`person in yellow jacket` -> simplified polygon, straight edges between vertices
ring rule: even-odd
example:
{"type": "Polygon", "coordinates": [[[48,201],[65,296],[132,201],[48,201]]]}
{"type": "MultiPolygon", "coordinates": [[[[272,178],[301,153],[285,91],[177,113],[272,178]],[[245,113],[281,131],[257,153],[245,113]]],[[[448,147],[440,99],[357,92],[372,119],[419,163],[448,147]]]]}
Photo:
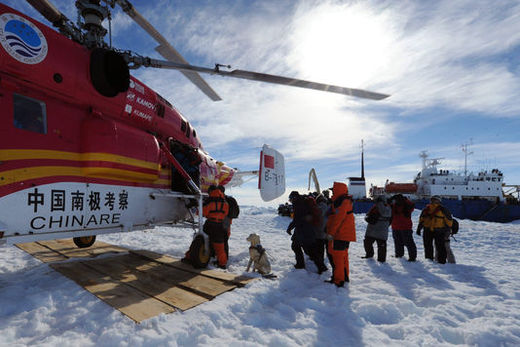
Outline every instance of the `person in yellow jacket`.
{"type": "Polygon", "coordinates": [[[417,235],[421,235],[421,230],[424,229],[423,235],[424,250],[426,259],[434,260],[434,253],[433,244],[435,241],[435,246],[437,253],[437,261],[442,264],[446,263],[447,253],[445,243],[450,238],[451,232],[451,227],[453,222],[451,214],[445,207],[441,205],[441,200],[439,196],[432,196],[429,204],[422,210],[419,220],[419,224],[417,228],[417,235]]]}
{"type": "Polygon", "coordinates": [[[327,281],[333,283],[340,287],[344,285],[344,282],[349,282],[349,267],[348,254],[349,242],[356,242],[356,233],[352,202],[352,198],[348,193],[348,189],[345,183],[334,182],[332,190],[332,205],[328,217],[326,226],[328,243],[327,248],[330,257],[333,274],[331,281],[327,281]]]}

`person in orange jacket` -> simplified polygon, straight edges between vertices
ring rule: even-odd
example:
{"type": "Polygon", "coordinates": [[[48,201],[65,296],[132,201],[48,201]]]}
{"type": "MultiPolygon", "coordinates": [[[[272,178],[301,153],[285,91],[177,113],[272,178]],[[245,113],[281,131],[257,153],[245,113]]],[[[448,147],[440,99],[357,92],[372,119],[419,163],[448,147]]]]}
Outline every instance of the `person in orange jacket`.
{"type": "Polygon", "coordinates": [[[356,237],[355,222],[353,212],[352,198],[348,193],[348,189],[346,184],[338,182],[334,182],[332,190],[333,193],[331,210],[326,224],[328,244],[327,246],[329,255],[332,260],[333,275],[331,280],[329,281],[339,287],[343,286],[345,282],[349,282],[349,267],[348,254],[349,242],[356,242],[356,237]]]}
{"type": "Polygon", "coordinates": [[[227,264],[227,253],[225,249],[225,244],[227,240],[229,228],[223,223],[229,212],[229,205],[224,196],[224,187],[211,185],[208,190],[209,198],[204,202],[203,209],[203,216],[207,218],[203,227],[203,231],[208,234],[210,243],[215,252],[217,259],[218,268],[226,268],[227,264]]]}

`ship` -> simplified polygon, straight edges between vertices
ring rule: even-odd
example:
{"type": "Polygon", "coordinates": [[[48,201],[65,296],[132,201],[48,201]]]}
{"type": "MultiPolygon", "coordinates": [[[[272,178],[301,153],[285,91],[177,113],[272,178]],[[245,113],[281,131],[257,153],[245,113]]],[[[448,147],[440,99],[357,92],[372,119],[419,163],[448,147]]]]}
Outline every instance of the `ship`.
{"type": "MultiPolygon", "coordinates": [[[[463,173],[438,168],[443,158],[429,158],[426,151],[422,151],[419,156],[423,159],[422,169],[411,182],[404,183],[386,182],[384,187],[371,186],[369,194],[372,198],[379,195],[390,197],[396,194],[402,194],[414,202],[417,209],[423,209],[430,201],[431,196],[440,196],[442,205],[451,212],[454,217],[461,219],[506,223],[520,219],[520,185],[505,185],[503,174],[499,169],[483,170],[475,174],[467,171],[467,161],[468,149],[466,144],[462,146],[465,153],[465,164],[463,173]]],[[[357,213],[363,213],[365,203],[362,199],[357,213]]]]}

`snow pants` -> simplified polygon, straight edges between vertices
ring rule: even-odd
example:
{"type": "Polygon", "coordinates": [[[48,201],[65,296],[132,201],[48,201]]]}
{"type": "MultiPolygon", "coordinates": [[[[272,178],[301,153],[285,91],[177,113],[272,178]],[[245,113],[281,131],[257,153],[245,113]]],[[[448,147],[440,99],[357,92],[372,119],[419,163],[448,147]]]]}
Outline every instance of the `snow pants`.
{"type": "Polygon", "coordinates": [[[217,258],[218,264],[219,266],[224,267],[227,265],[227,260],[226,245],[228,237],[228,230],[220,223],[207,220],[203,226],[203,230],[209,237],[210,244],[214,251],[217,258]]]}
{"type": "Polygon", "coordinates": [[[374,251],[373,244],[375,241],[377,244],[378,255],[377,260],[380,262],[385,262],[386,260],[386,253],[387,253],[386,249],[387,241],[385,240],[373,238],[374,237],[365,236],[364,243],[364,248],[366,253],[366,257],[371,259],[374,255],[374,251]]]}
{"type": "MultiPolygon", "coordinates": [[[[451,249],[450,242],[451,233],[446,233],[445,238],[446,238],[444,244],[446,251],[446,258],[448,263],[456,264],[456,261],[455,257],[451,249]]],[[[438,253],[436,249],[435,250],[435,260],[438,261],[438,253]]]]}
{"type": "MultiPolygon", "coordinates": [[[[322,269],[322,270],[326,270],[326,267],[324,262],[325,250],[327,241],[324,239],[316,239],[314,247],[315,249],[315,253],[316,261],[321,264],[323,264],[322,269]]],[[[318,268],[320,267],[317,263],[318,268]]]]}
{"type": "Polygon", "coordinates": [[[392,233],[394,241],[395,251],[395,258],[399,258],[404,256],[404,247],[406,247],[408,252],[409,260],[415,260],[417,256],[417,248],[413,238],[413,234],[412,230],[393,230],[392,233]]]}
{"type": "Polygon", "coordinates": [[[429,259],[434,260],[434,252],[433,245],[435,242],[435,249],[437,253],[435,258],[439,263],[444,264],[446,263],[447,254],[445,242],[446,240],[446,232],[449,236],[449,231],[444,230],[440,229],[434,230],[425,229],[423,232],[423,240],[424,244],[425,258],[429,259]]]}
{"type": "Polygon", "coordinates": [[[308,255],[310,259],[314,262],[317,267],[319,272],[327,268],[324,264],[324,260],[323,255],[319,257],[317,249],[315,243],[302,245],[299,241],[293,240],[291,246],[292,249],[295,254],[296,262],[295,266],[298,268],[304,268],[305,266],[304,253],[308,255]]]}
{"type": "Polygon", "coordinates": [[[348,255],[349,241],[334,240],[328,242],[328,252],[330,256],[328,260],[333,259],[331,264],[333,271],[333,281],[336,285],[341,286],[346,282],[349,282],[349,266],[348,255]]]}
{"type": "Polygon", "coordinates": [[[450,242],[449,238],[446,242],[445,240],[445,245],[447,256],[447,262],[450,263],[455,264],[456,262],[455,257],[451,249],[450,242]]]}

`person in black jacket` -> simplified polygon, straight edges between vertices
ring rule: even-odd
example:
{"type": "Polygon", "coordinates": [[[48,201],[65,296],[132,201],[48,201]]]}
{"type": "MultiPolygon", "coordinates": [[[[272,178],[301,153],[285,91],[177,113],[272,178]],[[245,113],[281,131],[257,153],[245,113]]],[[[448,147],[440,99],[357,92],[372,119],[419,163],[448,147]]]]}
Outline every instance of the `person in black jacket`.
{"type": "Polygon", "coordinates": [[[313,260],[317,267],[319,274],[327,269],[323,262],[323,258],[319,259],[316,255],[315,240],[315,228],[313,224],[314,210],[313,212],[312,206],[309,202],[307,197],[301,195],[296,191],[292,191],[289,196],[289,201],[293,204],[294,217],[287,229],[287,234],[292,235],[291,239],[292,241],[291,248],[295,254],[296,262],[294,266],[297,269],[305,269],[304,252],[313,260]],[[290,233],[294,228],[294,234],[290,233]]]}

